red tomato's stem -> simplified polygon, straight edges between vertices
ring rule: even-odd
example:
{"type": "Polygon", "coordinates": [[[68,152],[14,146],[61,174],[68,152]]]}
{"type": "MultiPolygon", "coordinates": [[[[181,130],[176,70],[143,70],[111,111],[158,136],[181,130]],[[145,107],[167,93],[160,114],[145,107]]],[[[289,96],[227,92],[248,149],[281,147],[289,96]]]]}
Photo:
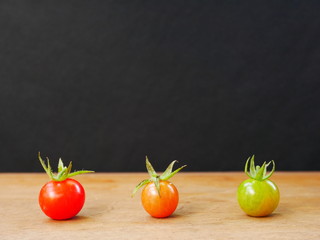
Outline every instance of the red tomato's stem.
{"type": "Polygon", "coordinates": [[[40,153],[39,151],[38,156],[39,160],[42,166],[48,175],[51,180],[56,181],[63,181],[68,178],[73,177],[73,176],[85,173],[91,173],[95,171],[90,171],[86,170],[76,171],[71,173],[72,163],[71,161],[68,166],[69,167],[64,166],[64,165],[61,158],[59,159],[58,168],[58,172],[55,174],[53,174],[52,169],[49,162],[49,158],[47,156],[47,166],[41,157],[40,153]]]}

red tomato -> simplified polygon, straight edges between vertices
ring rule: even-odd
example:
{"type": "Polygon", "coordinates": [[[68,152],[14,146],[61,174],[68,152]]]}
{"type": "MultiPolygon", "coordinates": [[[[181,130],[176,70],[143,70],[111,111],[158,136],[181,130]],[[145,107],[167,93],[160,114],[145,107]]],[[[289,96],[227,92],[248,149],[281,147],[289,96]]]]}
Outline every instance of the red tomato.
{"type": "Polygon", "coordinates": [[[142,192],[141,197],[142,204],[145,210],[152,216],[158,218],[164,218],[170,216],[174,212],[177,207],[179,200],[179,196],[178,191],[174,185],[168,181],[160,181],[160,196],[155,185],[153,182],[148,183],[144,188],[142,192]]]}
{"type": "Polygon", "coordinates": [[[57,181],[51,181],[45,184],[42,188],[39,195],[39,204],[43,212],[49,217],[53,219],[59,220],[72,218],[79,213],[83,206],[85,201],[85,193],[84,189],[81,184],[77,181],[69,178],[61,182],[57,181]]]}
{"type": "Polygon", "coordinates": [[[57,174],[53,174],[51,167],[49,163],[49,159],[47,157],[47,166],[43,161],[39,152],[38,157],[41,164],[51,180],[42,187],[39,194],[39,204],[43,212],[50,218],[58,220],[69,219],[73,217],[79,213],[83,206],[85,201],[85,193],[84,189],[80,183],[70,177],[81,174],[85,173],[89,173],[93,171],[82,170],[82,171],[71,172],[72,163],[70,162],[68,167],[64,166],[64,165],[61,159],[59,159],[58,170],[57,174]]]}

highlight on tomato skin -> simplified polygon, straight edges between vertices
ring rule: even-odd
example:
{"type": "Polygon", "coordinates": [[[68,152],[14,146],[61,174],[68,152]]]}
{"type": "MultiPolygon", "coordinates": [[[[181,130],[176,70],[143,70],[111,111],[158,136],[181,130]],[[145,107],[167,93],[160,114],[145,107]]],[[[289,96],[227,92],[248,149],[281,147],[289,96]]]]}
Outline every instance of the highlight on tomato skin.
{"type": "Polygon", "coordinates": [[[245,172],[250,178],[244,181],[239,185],[237,193],[237,197],[240,208],[248,215],[254,217],[263,217],[272,214],[277,207],[279,203],[280,199],[280,194],[279,189],[275,183],[269,179],[275,170],[275,165],[274,161],[270,161],[267,165],[265,161],[262,166],[254,166],[254,155],[248,158],[245,167],[245,172]],[[267,174],[266,168],[273,162],[273,167],[269,174],[267,174]],[[248,172],[248,164],[250,160],[250,172],[248,172]]]}
{"type": "Polygon", "coordinates": [[[153,217],[158,218],[164,218],[168,217],[173,214],[177,207],[179,202],[179,193],[177,189],[174,184],[167,180],[172,177],[178,172],[187,165],[185,165],[179,168],[172,172],[173,165],[177,161],[173,161],[161,175],[157,174],[146,156],[146,167],[150,176],[150,178],[142,181],[137,185],[133,192],[131,196],[133,196],[139,189],[143,187],[141,194],[141,202],[144,209],[148,213],[153,217]]]}
{"type": "Polygon", "coordinates": [[[40,207],[44,214],[51,218],[55,220],[64,220],[72,218],[78,214],[81,210],[85,202],[85,191],[82,185],[76,180],[71,178],[73,176],[85,173],[89,173],[94,172],[85,170],[73,172],[71,174],[72,162],[69,163],[68,167],[64,166],[64,165],[61,159],[59,159],[58,170],[56,174],[53,173],[48,158],[47,159],[47,166],[43,161],[39,152],[38,157],[41,164],[51,180],[44,185],[41,189],[39,193],[38,199],[40,207]]]}

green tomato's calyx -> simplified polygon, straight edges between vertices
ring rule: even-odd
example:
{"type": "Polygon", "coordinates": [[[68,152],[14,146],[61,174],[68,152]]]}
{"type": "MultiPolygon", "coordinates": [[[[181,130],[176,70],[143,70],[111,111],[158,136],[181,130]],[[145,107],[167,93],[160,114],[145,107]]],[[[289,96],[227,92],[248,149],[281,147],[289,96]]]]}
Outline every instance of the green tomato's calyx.
{"type": "Polygon", "coordinates": [[[52,171],[52,169],[49,162],[49,158],[47,156],[47,166],[41,157],[39,151],[38,156],[39,160],[42,166],[52,181],[63,181],[68,178],[73,177],[73,176],[85,173],[91,173],[95,171],[90,171],[86,170],[76,171],[71,173],[72,163],[71,161],[68,166],[69,167],[64,166],[64,165],[61,158],[59,160],[58,167],[58,171],[55,175],[52,171]]]}
{"type": "Polygon", "coordinates": [[[260,167],[259,165],[255,166],[254,159],[254,154],[253,156],[248,158],[245,165],[245,172],[250,178],[261,181],[265,180],[271,177],[275,170],[275,164],[274,160],[273,160],[268,163],[264,162],[262,166],[260,167]],[[273,166],[273,167],[271,171],[267,174],[267,168],[272,162],[273,166]],[[250,172],[248,172],[248,166],[250,160],[250,172]]]}
{"type": "Polygon", "coordinates": [[[146,167],[148,172],[150,176],[150,178],[142,181],[136,186],[131,196],[133,197],[136,192],[142,187],[147,184],[153,181],[157,189],[159,195],[160,197],[160,180],[165,181],[171,178],[172,177],[182,169],[188,165],[185,165],[179,168],[172,172],[173,166],[177,161],[178,160],[175,160],[169,164],[169,165],[165,171],[160,175],[157,174],[152,165],[149,161],[147,155],[146,158],[146,167]]]}

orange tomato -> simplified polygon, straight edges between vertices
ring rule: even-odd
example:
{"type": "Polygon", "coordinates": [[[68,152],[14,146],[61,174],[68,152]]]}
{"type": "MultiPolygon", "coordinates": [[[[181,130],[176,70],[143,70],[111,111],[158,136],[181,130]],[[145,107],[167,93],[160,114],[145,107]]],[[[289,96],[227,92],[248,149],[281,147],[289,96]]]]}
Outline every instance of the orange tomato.
{"type": "Polygon", "coordinates": [[[175,160],[171,162],[165,171],[160,175],[158,175],[146,156],[146,167],[149,174],[150,178],[142,181],[137,185],[133,191],[132,196],[141,188],[144,187],[141,194],[141,200],[143,207],[152,217],[161,218],[169,217],[176,209],[179,201],[179,194],[177,188],[171,182],[167,181],[187,165],[185,165],[173,171],[173,166],[177,161],[175,160]]]}
{"type": "Polygon", "coordinates": [[[164,218],[169,216],[176,210],[179,200],[179,194],[177,188],[171,182],[167,181],[160,181],[160,192],[158,193],[157,189],[153,181],[149,183],[144,187],[142,192],[141,197],[142,204],[145,210],[152,216],[158,218],[164,218]]]}

